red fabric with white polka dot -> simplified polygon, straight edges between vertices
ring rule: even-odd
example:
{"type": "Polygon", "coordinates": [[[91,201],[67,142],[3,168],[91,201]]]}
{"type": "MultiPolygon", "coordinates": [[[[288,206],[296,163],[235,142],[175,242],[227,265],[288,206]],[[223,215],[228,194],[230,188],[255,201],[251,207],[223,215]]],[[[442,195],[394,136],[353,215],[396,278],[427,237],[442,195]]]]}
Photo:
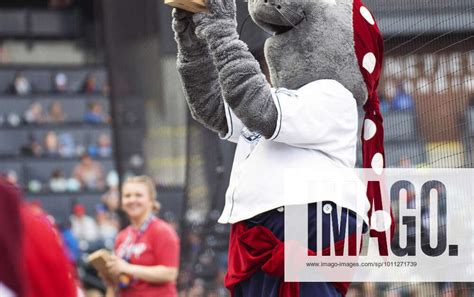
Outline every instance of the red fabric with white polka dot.
{"type": "MultiPolygon", "coordinates": [[[[365,116],[362,131],[362,142],[363,168],[372,168],[375,173],[380,175],[384,170],[383,121],[379,106],[379,99],[376,91],[381,73],[383,58],[383,39],[376,23],[371,13],[360,0],[354,0],[353,5],[353,19],[355,50],[361,72],[365,81],[368,92],[368,100],[364,106],[365,116]]],[[[372,182],[368,184],[367,195],[371,204],[371,208],[368,215],[371,225],[373,220],[378,220],[377,216],[383,217],[390,212],[392,235],[395,227],[391,210],[383,209],[380,188],[383,184],[372,182]]],[[[379,250],[381,255],[387,255],[388,251],[388,247],[385,240],[379,241],[379,250]]],[[[371,228],[371,236],[385,236],[385,230],[371,228]]]]}

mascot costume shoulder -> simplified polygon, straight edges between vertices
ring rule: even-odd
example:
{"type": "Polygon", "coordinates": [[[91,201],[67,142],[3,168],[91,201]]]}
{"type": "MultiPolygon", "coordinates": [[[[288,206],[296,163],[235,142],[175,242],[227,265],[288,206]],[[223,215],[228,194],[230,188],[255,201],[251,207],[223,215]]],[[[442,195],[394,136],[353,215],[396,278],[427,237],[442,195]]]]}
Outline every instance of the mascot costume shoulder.
{"type": "MultiPolygon", "coordinates": [[[[336,168],[351,168],[355,167],[358,124],[357,106],[363,106],[366,113],[362,132],[363,166],[379,171],[384,167],[383,130],[376,92],[383,58],[383,41],[374,19],[368,9],[358,0],[249,0],[249,11],[254,22],[265,30],[275,33],[265,42],[265,54],[271,81],[267,81],[258,63],[241,40],[237,31],[235,0],[207,0],[209,13],[190,13],[175,8],[173,15],[173,28],[178,46],[178,69],[192,116],[206,127],[218,133],[221,138],[237,143],[237,147],[224,210],[218,222],[232,224],[229,252],[229,267],[225,282],[233,296],[345,296],[349,283],[287,283],[283,281],[284,206],[292,204],[320,205],[325,215],[321,224],[329,224],[332,210],[340,207],[346,210],[348,223],[355,225],[358,218],[370,224],[371,213],[381,206],[366,199],[377,192],[369,187],[366,194],[347,193],[340,199],[310,195],[289,201],[283,193],[299,193],[298,185],[284,183],[285,168],[307,168],[321,172],[336,168]]],[[[316,214],[309,211],[309,220],[315,220],[316,214]]],[[[328,248],[331,243],[323,241],[323,248],[328,248]]],[[[310,237],[310,245],[316,239],[310,237]]]]}

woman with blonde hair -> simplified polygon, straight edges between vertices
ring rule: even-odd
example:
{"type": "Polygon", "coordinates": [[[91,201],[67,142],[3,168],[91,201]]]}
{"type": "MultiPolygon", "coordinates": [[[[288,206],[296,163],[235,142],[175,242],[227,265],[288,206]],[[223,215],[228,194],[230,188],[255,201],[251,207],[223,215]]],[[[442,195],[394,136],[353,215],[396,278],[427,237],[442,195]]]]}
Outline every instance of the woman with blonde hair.
{"type": "Polygon", "coordinates": [[[128,178],[122,185],[122,208],[130,220],[130,225],[118,234],[115,244],[115,254],[107,264],[110,275],[119,279],[118,287],[121,297],[141,297],[162,296],[171,297],[178,296],[175,283],[178,275],[179,257],[179,239],[173,228],[167,223],[155,216],[160,207],[157,197],[155,185],[152,179],[147,176],[136,176],[128,178]]]}

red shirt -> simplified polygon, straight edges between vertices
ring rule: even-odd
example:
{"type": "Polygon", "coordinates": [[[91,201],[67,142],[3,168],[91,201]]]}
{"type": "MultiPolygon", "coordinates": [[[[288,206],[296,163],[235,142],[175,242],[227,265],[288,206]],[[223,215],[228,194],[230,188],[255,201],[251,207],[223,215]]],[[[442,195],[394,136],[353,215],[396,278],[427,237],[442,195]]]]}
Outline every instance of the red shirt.
{"type": "Polygon", "coordinates": [[[25,296],[24,284],[25,282],[25,272],[21,264],[22,258],[21,252],[23,235],[22,232],[22,227],[20,219],[20,200],[18,190],[11,184],[0,178],[0,296],[2,291],[2,287],[6,287],[18,296],[25,296]]]}
{"type": "Polygon", "coordinates": [[[39,296],[58,297],[77,297],[77,291],[76,281],[74,277],[74,271],[67,257],[59,234],[44,212],[40,208],[29,205],[24,205],[21,210],[21,216],[24,228],[24,242],[23,255],[25,263],[29,290],[26,296],[31,297],[39,296]]]}
{"type": "Polygon", "coordinates": [[[0,296],[3,290],[11,291],[20,297],[34,297],[38,296],[59,297],[77,297],[76,281],[74,278],[73,269],[66,256],[59,234],[44,212],[38,207],[22,203],[19,189],[13,185],[0,178],[0,296]]]}
{"type": "MultiPolygon", "coordinates": [[[[161,219],[153,218],[145,230],[141,232],[132,226],[128,226],[118,234],[115,244],[115,253],[119,256],[126,259],[130,263],[136,265],[150,266],[161,265],[178,268],[179,264],[179,239],[176,233],[172,227],[161,219]]],[[[176,286],[174,282],[155,284],[139,280],[132,280],[131,286],[121,290],[120,297],[153,297],[157,296],[164,297],[173,297],[177,296],[176,286]]]]}

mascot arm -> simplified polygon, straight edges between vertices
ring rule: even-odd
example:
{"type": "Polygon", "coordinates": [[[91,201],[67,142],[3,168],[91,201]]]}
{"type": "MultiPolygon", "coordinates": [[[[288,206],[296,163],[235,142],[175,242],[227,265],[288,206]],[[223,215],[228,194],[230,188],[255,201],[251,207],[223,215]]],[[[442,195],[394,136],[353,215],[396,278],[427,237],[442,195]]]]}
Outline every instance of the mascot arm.
{"type": "Polygon", "coordinates": [[[239,39],[235,14],[236,9],[234,0],[208,0],[208,6],[210,13],[196,13],[193,19],[196,25],[196,33],[199,38],[207,42],[216,66],[223,95],[225,100],[237,116],[250,131],[256,132],[268,138],[272,136],[277,125],[278,112],[272,97],[271,88],[262,72],[258,63],[249,51],[247,45],[239,39]]]}
{"type": "Polygon", "coordinates": [[[177,69],[180,75],[185,95],[192,117],[208,128],[219,133],[223,137],[229,134],[224,104],[218,79],[218,74],[206,43],[196,37],[195,32],[195,26],[192,20],[192,14],[183,10],[173,9],[173,29],[178,49],[177,69]]]}

